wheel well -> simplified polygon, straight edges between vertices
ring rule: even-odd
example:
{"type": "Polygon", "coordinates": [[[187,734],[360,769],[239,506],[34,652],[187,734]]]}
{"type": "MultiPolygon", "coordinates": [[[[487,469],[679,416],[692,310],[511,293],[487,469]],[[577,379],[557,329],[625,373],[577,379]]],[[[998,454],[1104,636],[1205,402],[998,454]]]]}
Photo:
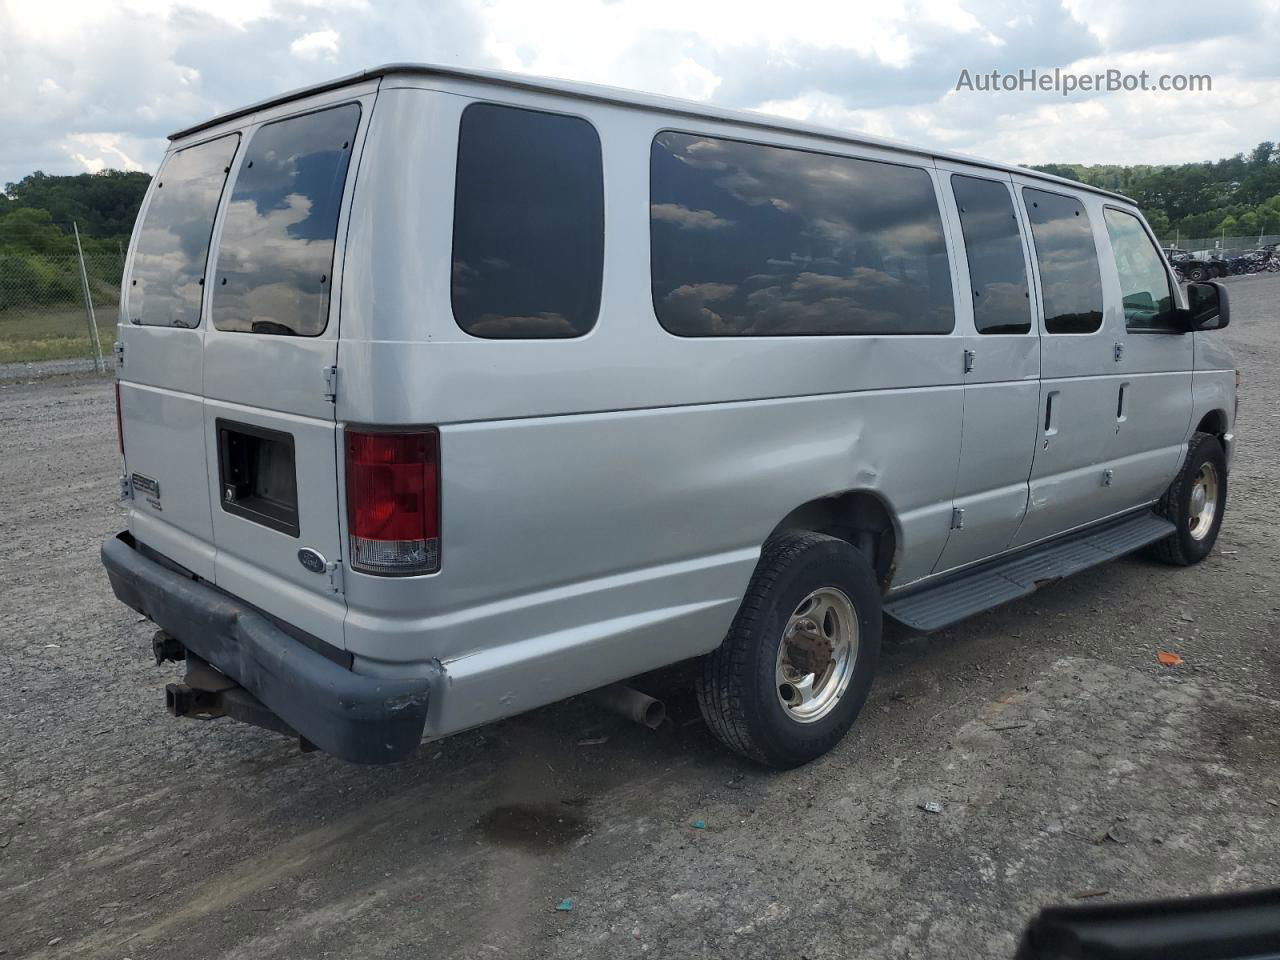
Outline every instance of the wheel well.
{"type": "Polygon", "coordinates": [[[1196,432],[1208,433],[1221,438],[1226,434],[1228,423],[1226,413],[1221,410],[1213,410],[1203,416],[1196,428],[1196,432]]]}
{"type": "Polygon", "coordinates": [[[775,527],[772,535],[785,530],[807,530],[826,534],[847,541],[866,555],[883,589],[888,589],[895,568],[898,539],[897,527],[891,510],[878,495],[864,491],[851,491],[810,501],[793,510],[775,527]]]}

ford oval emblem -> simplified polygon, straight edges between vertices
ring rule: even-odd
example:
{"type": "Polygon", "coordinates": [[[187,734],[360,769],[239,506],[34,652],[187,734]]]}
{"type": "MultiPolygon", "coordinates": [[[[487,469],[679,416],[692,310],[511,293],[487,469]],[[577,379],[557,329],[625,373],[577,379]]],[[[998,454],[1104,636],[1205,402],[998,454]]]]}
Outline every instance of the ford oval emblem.
{"type": "Polygon", "coordinates": [[[327,567],[327,563],[322,554],[311,548],[302,548],[297,553],[298,559],[302,566],[312,573],[323,573],[327,567]]]}

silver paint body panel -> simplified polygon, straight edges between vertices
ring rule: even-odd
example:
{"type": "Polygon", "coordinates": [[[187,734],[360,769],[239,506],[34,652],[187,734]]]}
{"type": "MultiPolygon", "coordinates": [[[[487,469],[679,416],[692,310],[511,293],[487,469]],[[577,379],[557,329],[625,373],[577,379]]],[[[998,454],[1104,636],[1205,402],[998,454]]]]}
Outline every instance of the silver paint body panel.
{"type": "MultiPolygon", "coordinates": [[[[1214,410],[1235,411],[1231,355],[1214,334],[1127,338],[1124,364],[1112,360],[1124,323],[1101,215],[1104,203],[1132,208],[1115,197],[999,167],[706,111],[702,114],[477,76],[392,72],[229,118],[175,141],[175,149],[235,130],[248,137],[260,123],[336,103],[361,102],[361,124],[342,205],[328,327],[314,340],[215,331],[206,320],[194,331],[132,326],[122,308],[124,434],[128,467],[161,483],[163,512],[134,497],[129,518],[134,536],[208,580],[351,654],[357,672],[397,676],[444,674],[431,700],[427,735],[446,735],[716,648],[743,596],[763,542],[784,516],[810,501],[852,491],[874,495],[891,511],[897,540],[893,590],[1153,500],[1168,486],[1198,418],[1214,410]],[[652,137],[667,128],[918,165],[935,181],[950,253],[957,326],[946,336],[678,338],[654,318],[649,279],[649,159],[652,137]],[[588,335],[573,340],[483,341],[461,332],[449,307],[455,151],[461,112],[476,99],[583,116],[600,134],[605,180],[604,274],[599,321],[588,335]],[[1078,195],[1088,208],[1103,263],[1104,330],[1088,337],[982,336],[974,330],[966,258],[948,177],[955,172],[1078,195]],[[302,546],[340,562],[346,553],[342,437],[347,425],[434,425],[440,430],[443,565],[431,576],[383,579],[346,569],[340,591],[296,561],[302,546]],[[297,446],[300,538],[292,538],[219,508],[215,421],[219,416],[293,434],[297,446]],[[1065,397],[1057,433],[1046,450],[1041,429],[1047,390],[1065,397]],[[1132,390],[1128,418],[1117,424],[1115,392],[1123,382],[1132,390]],[[339,367],[336,403],[324,398],[322,369],[339,367]],[[951,529],[954,508],[964,509],[964,526],[951,529]],[[965,373],[964,350],[975,351],[974,369],[965,373]],[[1104,468],[1115,472],[1111,488],[1099,483],[1104,468]]],[[[1034,254],[1018,198],[1033,293],[1034,254]]]]}

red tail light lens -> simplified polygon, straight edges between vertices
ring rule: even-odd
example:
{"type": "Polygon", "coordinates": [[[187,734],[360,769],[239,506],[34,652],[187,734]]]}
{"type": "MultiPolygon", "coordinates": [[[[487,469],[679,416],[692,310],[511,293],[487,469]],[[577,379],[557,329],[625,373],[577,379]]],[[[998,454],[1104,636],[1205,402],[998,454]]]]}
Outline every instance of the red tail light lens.
{"type": "Polygon", "coordinates": [[[354,569],[381,575],[412,575],[436,572],[440,565],[439,441],[435,430],[406,433],[345,431],[347,509],[351,564],[354,569]]]}
{"type": "Polygon", "coordinates": [[[117,428],[118,448],[121,456],[124,456],[121,400],[120,382],[116,380],[114,384],[116,424],[117,428]]]}

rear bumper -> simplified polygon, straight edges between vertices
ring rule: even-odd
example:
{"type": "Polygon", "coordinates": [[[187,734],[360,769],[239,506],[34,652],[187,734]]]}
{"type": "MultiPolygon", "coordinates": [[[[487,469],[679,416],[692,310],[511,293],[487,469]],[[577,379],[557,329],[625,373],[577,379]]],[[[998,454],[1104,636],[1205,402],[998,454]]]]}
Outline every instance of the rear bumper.
{"type": "Polygon", "coordinates": [[[325,752],[355,763],[386,763],[410,757],[422,739],[433,677],[395,679],[354,674],[281,630],[258,612],[200,581],[188,578],[143,555],[125,532],[105,540],[100,554],[117,599],[151,619],[190,650],[240,684],[297,732],[325,752]]]}

